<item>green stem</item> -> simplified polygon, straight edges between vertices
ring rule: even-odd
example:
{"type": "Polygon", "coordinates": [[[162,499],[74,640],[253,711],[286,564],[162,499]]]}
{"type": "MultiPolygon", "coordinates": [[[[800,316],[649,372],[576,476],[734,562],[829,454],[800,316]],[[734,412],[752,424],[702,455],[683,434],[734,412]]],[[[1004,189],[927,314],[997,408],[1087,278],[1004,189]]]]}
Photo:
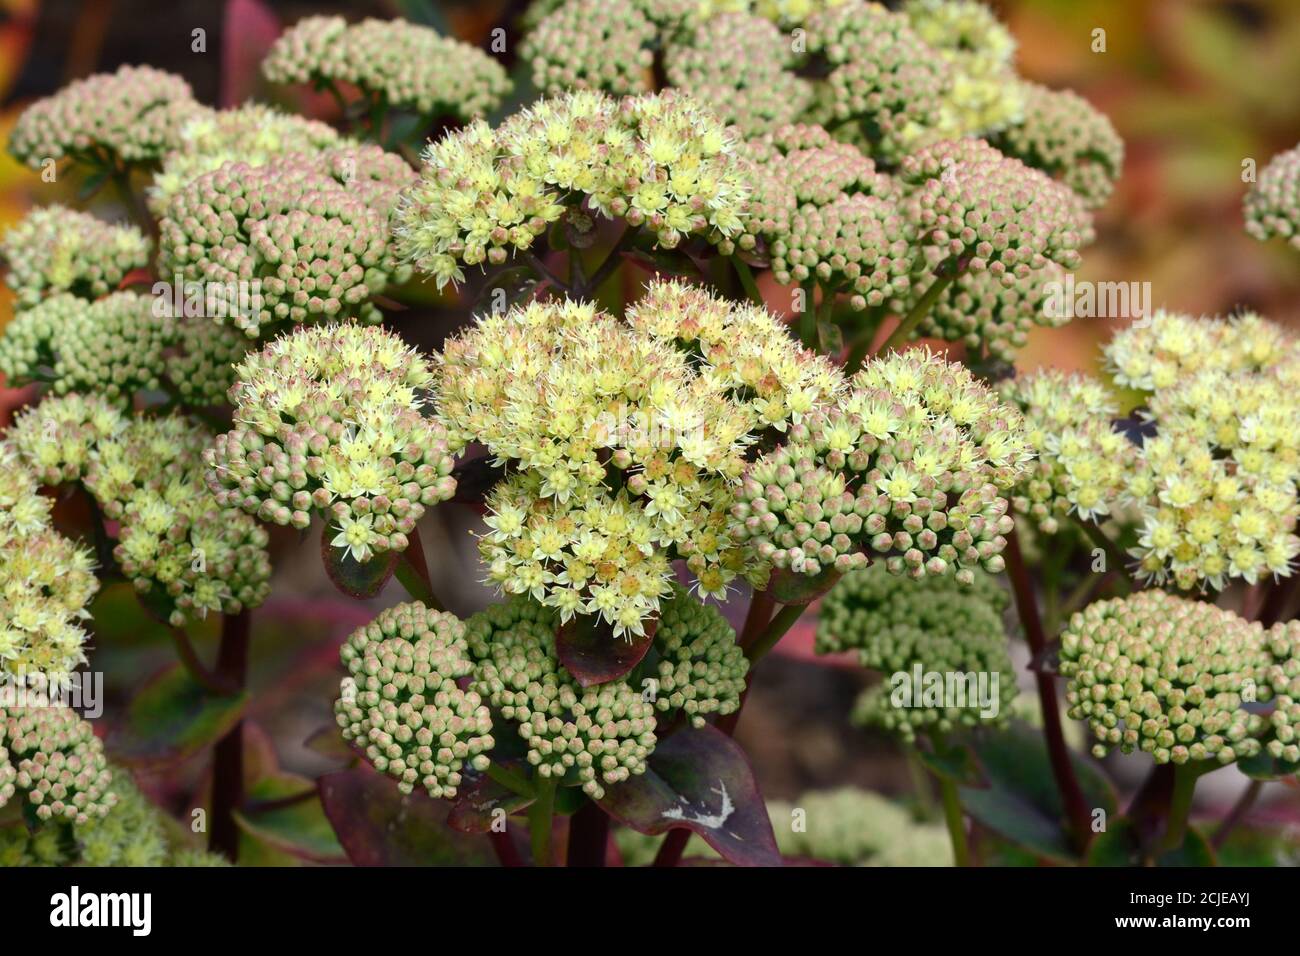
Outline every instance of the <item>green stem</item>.
{"type": "Polygon", "coordinates": [[[1189,763],[1174,768],[1174,787],[1169,809],[1165,834],[1160,845],[1160,854],[1176,850],[1183,844],[1186,834],[1196,783],[1199,777],[1205,770],[1195,764],[1189,763]]]}
{"type": "Polygon", "coordinates": [[[558,783],[554,778],[544,778],[539,776],[535,787],[536,801],[529,807],[528,814],[531,845],[535,866],[551,866],[553,862],[551,847],[555,796],[558,783]]]}
{"type": "Polygon", "coordinates": [[[955,866],[966,867],[970,865],[970,853],[963,810],[958,799],[956,784],[952,779],[937,775],[945,819],[953,847],[955,866]]]}
{"type": "Polygon", "coordinates": [[[884,354],[904,343],[916,327],[928,313],[941,294],[953,281],[955,277],[951,274],[942,274],[937,276],[921,297],[879,349],[877,354],[884,354]]]}
{"type": "Polygon", "coordinates": [[[922,820],[933,820],[936,816],[936,809],[932,792],[929,781],[929,775],[914,746],[910,745],[904,745],[903,749],[913,787],[922,820]]]}
{"type": "Polygon", "coordinates": [[[751,269],[739,256],[733,255],[730,260],[749,299],[755,304],[761,306],[765,304],[751,269]]]}
{"type": "Polygon", "coordinates": [[[536,792],[532,784],[527,778],[497,762],[491,762],[485,772],[489,778],[520,796],[528,798],[534,797],[536,792]]]}
{"type": "Polygon", "coordinates": [[[852,375],[860,369],[869,351],[876,329],[873,327],[862,332],[855,341],[846,359],[843,367],[845,374],[852,375]]]}
{"type": "Polygon", "coordinates": [[[752,663],[760,659],[774,647],[806,609],[806,605],[783,605],[763,631],[745,649],[745,655],[752,663]]]}
{"type": "Polygon", "coordinates": [[[814,349],[816,342],[816,309],[815,296],[817,285],[814,279],[810,278],[803,283],[804,295],[803,309],[801,313],[800,324],[800,335],[801,341],[805,348],[814,349]]]}
{"type": "MultiPolygon", "coordinates": [[[[1104,552],[1107,558],[1114,566],[1114,570],[1123,571],[1129,559],[1119,548],[1117,544],[1104,534],[1101,528],[1092,522],[1082,519],[1077,513],[1072,516],[1075,522],[1091,541],[1104,552]]],[[[1126,575],[1122,575],[1126,588],[1131,591],[1131,586],[1126,575]]]]}

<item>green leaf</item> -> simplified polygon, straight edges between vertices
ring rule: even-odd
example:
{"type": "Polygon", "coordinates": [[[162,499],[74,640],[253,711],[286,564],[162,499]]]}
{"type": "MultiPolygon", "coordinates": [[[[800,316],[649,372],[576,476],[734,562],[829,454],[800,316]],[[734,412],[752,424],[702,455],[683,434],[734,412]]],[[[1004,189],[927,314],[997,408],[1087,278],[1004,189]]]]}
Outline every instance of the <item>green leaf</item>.
{"type": "Polygon", "coordinates": [[[248,699],[247,692],[231,695],[219,695],[207,690],[193,680],[179,663],[163,670],[142,687],[128,705],[123,720],[109,735],[106,747],[116,759],[129,764],[169,763],[186,759],[225,736],[242,718],[248,699]]]}
{"type": "Polygon", "coordinates": [[[642,833],[655,835],[683,827],[696,833],[731,864],[750,866],[782,866],[767,810],[745,753],[731,738],[709,725],[677,731],[660,742],[648,760],[647,772],[611,787],[597,803],[612,817],[642,833]]]}
{"type": "MultiPolygon", "coordinates": [[[[1066,828],[1064,811],[1052,772],[1046,742],[1041,733],[1022,725],[1013,725],[1007,731],[976,734],[974,750],[987,783],[985,787],[965,786],[959,788],[959,800],[971,817],[1008,840],[1047,859],[1064,863],[1077,861],[1066,828]]],[[[1103,809],[1109,819],[1116,814],[1116,796],[1110,783],[1095,767],[1072,753],[1072,763],[1089,809],[1103,809]]]]}
{"type": "Polygon", "coordinates": [[[235,811],[234,818],[241,830],[268,846],[297,858],[318,863],[344,863],[348,859],[323,811],[314,783],[308,778],[285,771],[259,779],[246,793],[243,806],[235,811]],[[259,808],[257,804],[293,798],[308,793],[313,794],[308,799],[282,806],[259,808]]]}
{"type": "Polygon", "coordinates": [[[949,741],[933,742],[933,749],[915,748],[916,755],[924,766],[938,777],[948,779],[960,784],[972,784],[980,782],[979,769],[968,747],[963,744],[949,741]]]}
{"type": "Polygon", "coordinates": [[[839,326],[831,322],[819,321],[817,325],[817,334],[819,351],[823,354],[837,356],[844,349],[843,332],[839,326]]]}
{"type": "Polygon", "coordinates": [[[398,791],[396,782],[366,767],[326,774],[319,781],[320,798],[325,812],[350,860],[357,866],[389,866],[490,865],[493,859],[489,844],[481,837],[458,833],[447,826],[450,802],[435,800],[420,790],[405,796],[398,791]]]}

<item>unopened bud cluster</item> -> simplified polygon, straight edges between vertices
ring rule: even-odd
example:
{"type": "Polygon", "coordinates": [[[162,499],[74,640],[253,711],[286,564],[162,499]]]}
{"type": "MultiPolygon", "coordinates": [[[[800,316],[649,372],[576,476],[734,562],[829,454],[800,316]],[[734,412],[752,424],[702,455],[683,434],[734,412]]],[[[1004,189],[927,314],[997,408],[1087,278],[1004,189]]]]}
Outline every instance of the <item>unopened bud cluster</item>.
{"type": "Polygon", "coordinates": [[[26,803],[39,821],[58,820],[82,825],[108,813],[117,801],[109,786],[112,778],[101,745],[89,724],[68,706],[0,707],[0,808],[14,798],[26,803]]]}
{"type": "Polygon", "coordinates": [[[387,107],[406,109],[430,120],[449,115],[463,120],[480,117],[496,107],[510,87],[505,69],[492,57],[469,44],[443,36],[431,28],[399,20],[366,19],[351,25],[341,16],[314,16],[302,19],[278,38],[261,66],[264,75],[270,82],[335,87],[341,84],[356,88],[367,98],[376,98],[387,107]]]}
{"type": "Polygon", "coordinates": [[[376,619],[352,633],[339,653],[351,676],[344,679],[341,695],[334,707],[344,740],[355,741],[376,769],[396,779],[402,793],[411,793],[418,784],[433,797],[455,797],[466,767],[481,771],[488,767],[487,753],[494,745],[491,714],[476,690],[462,690],[457,682],[473,673],[463,623],[455,617],[412,601],[384,611],[376,619]]]}
{"type": "Polygon", "coordinates": [[[817,653],[857,651],[861,665],[884,674],[884,682],[864,691],[854,708],[854,722],[879,728],[912,742],[917,734],[946,734],[957,729],[1007,721],[1017,690],[1003,619],[1009,597],[993,578],[979,573],[968,586],[948,577],[911,581],[890,575],[879,564],[846,575],[830,591],[821,605],[816,642],[817,653]],[[925,705],[924,685],[911,687],[911,706],[894,706],[892,674],[906,674],[909,682],[917,670],[923,674],[972,676],[976,679],[962,705],[948,699],[925,705]],[[982,674],[989,689],[996,673],[996,712],[989,716],[975,689],[982,674]]]}
{"type": "Polygon", "coordinates": [[[1247,232],[1260,241],[1280,236],[1294,247],[1300,250],[1300,145],[1273,157],[1258,174],[1258,180],[1247,192],[1243,204],[1247,232]]]}
{"type": "Polygon", "coordinates": [[[738,711],[745,688],[749,662],[736,640],[735,632],[716,608],[695,602],[680,585],[673,585],[671,599],[663,602],[654,640],[654,647],[658,660],[653,672],[657,685],[654,705],[661,711],[683,712],[695,727],[702,726],[709,714],[727,715],[738,711]]]}

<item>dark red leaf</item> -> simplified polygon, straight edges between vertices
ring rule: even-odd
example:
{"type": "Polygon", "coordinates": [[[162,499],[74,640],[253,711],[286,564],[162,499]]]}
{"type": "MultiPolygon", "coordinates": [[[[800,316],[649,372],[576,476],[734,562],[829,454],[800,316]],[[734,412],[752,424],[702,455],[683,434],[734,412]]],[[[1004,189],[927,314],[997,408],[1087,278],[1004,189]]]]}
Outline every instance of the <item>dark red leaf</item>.
{"type": "Polygon", "coordinates": [[[611,625],[596,616],[578,616],[558,629],[556,644],[557,654],[561,662],[583,687],[607,682],[625,676],[644,658],[652,643],[658,619],[646,622],[644,634],[615,636],[611,625]]]}
{"type": "Polygon", "coordinates": [[[362,600],[372,598],[380,593],[393,575],[399,556],[397,552],[391,551],[371,557],[365,564],[355,561],[347,549],[330,544],[335,532],[333,525],[328,523],[323,527],[320,543],[322,561],[328,576],[333,584],[344,594],[362,600]]]}

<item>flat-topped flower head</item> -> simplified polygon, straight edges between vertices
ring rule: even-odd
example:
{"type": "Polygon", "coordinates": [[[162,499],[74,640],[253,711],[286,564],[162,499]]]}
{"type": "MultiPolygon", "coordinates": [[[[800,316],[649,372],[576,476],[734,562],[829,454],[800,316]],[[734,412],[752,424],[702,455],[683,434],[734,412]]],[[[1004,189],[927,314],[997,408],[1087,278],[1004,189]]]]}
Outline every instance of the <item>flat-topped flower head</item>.
{"type": "Polygon", "coordinates": [[[0,768],[0,807],[12,799],[27,805],[38,820],[43,822],[56,820],[81,825],[110,812],[118,800],[110,788],[112,777],[104,757],[102,744],[95,736],[90,724],[69,707],[56,705],[18,707],[0,706],[0,767],[12,767],[10,775],[0,768]]]}
{"type": "Polygon", "coordinates": [[[949,137],[985,135],[1021,120],[1024,109],[1024,97],[1014,72],[1015,38],[986,5],[976,0],[909,0],[902,8],[916,34],[949,65],[950,77],[941,105],[940,129],[949,137]]]}
{"type": "Polygon", "coordinates": [[[806,22],[808,50],[825,61],[825,80],[818,85],[818,102],[813,114],[825,125],[837,127],[837,137],[857,144],[870,155],[893,163],[941,129],[944,98],[951,81],[949,64],[917,35],[905,14],[892,12],[877,3],[853,2],[833,6],[810,17],[806,22]]]}
{"type": "Polygon", "coordinates": [[[745,688],[749,662],[737,641],[735,632],[716,608],[702,604],[674,583],[670,599],[663,602],[654,640],[654,656],[658,659],[650,672],[655,682],[654,704],[660,712],[685,714],[694,727],[704,726],[706,716],[713,714],[724,716],[738,711],[745,688]]]}
{"type": "Polygon", "coordinates": [[[376,553],[404,550],[424,509],[452,497],[455,487],[446,429],[420,412],[433,375],[428,363],[396,335],[378,328],[346,324],[303,328],[245,357],[236,370],[236,383],[230,393],[236,425],[204,452],[208,484],[220,505],[240,508],[264,521],[306,529],[315,511],[332,523],[334,547],[345,548],[359,562],[376,553]]]}
{"type": "Polygon", "coordinates": [[[97,393],[120,404],[128,403],[138,391],[161,389],[167,351],[176,340],[175,326],[167,312],[155,308],[155,299],[130,291],[120,291],[90,302],[66,293],[54,296],[22,312],[0,340],[0,367],[14,385],[35,380],[48,382],[56,394],[75,392],[97,393]]]}
{"type": "Polygon", "coordinates": [[[491,582],[509,593],[529,593],[569,616],[598,613],[619,631],[639,632],[668,590],[671,559],[685,558],[703,593],[720,596],[739,573],[760,574],[759,566],[749,567],[725,530],[734,484],[745,468],[745,450],[768,428],[780,431],[803,419],[839,388],[839,375],[830,364],[799,348],[772,317],[752,306],[730,303],[679,283],[655,283],[623,322],[582,303],[538,303],[478,319],[475,326],[444,344],[436,404],[456,449],[477,441],[513,473],[487,500],[492,514],[480,545],[491,582]]]}
{"type": "Polygon", "coordinates": [[[62,682],[84,659],[86,607],[99,588],[90,551],[53,531],[50,521],[51,499],[39,493],[36,479],[8,442],[0,443],[0,547],[6,558],[0,565],[0,683],[31,678],[62,682]]]}
{"type": "Polygon", "coordinates": [[[758,459],[747,471],[732,511],[731,533],[776,567],[813,578],[829,571],[843,573],[865,565],[873,554],[883,558],[889,571],[918,577],[956,572],[960,581],[969,581],[978,566],[996,573],[1005,565],[1001,553],[1013,523],[1003,494],[1024,477],[1031,454],[1021,412],[1000,402],[962,366],[951,365],[924,349],[915,349],[873,361],[852,379],[847,394],[791,429],[788,443],[758,459]]]}
{"type": "Polygon", "coordinates": [[[1265,240],[1275,237],[1283,238],[1294,248],[1300,249],[1300,145],[1273,157],[1259,173],[1257,181],[1246,193],[1243,205],[1247,232],[1256,239],[1265,240]]]}
{"type": "Polygon", "coordinates": [[[854,707],[854,723],[886,730],[911,743],[917,734],[945,734],[963,727],[1005,724],[1017,691],[1003,619],[1010,598],[992,577],[979,573],[968,586],[949,576],[912,581],[890,575],[879,564],[844,576],[829,592],[821,605],[816,640],[817,653],[857,652],[862,666],[882,673],[885,681],[865,691],[854,707]],[[897,682],[891,676],[905,673],[910,683],[918,670],[923,674],[958,675],[963,679],[961,702],[946,697],[926,703],[925,685],[911,687],[910,700],[896,701],[897,682]],[[983,680],[983,700],[978,685],[983,680]]]}
{"type": "Polygon", "coordinates": [[[620,679],[584,688],[558,660],[555,647],[555,623],[549,610],[527,599],[517,599],[482,611],[466,622],[465,637],[477,665],[469,685],[505,720],[513,724],[527,748],[526,759],[540,779],[577,784],[594,800],[603,797],[607,788],[643,773],[657,741],[655,704],[643,698],[642,690],[620,679]]]}
{"type": "Polygon", "coordinates": [[[170,198],[199,176],[216,170],[226,163],[238,161],[251,166],[258,166],[284,154],[308,154],[345,145],[341,136],[330,126],[322,122],[284,113],[262,104],[249,103],[236,108],[197,115],[181,125],[177,146],[163,157],[161,170],[156,174],[148,194],[149,209],[159,216],[164,214],[170,198]]]}
{"type": "Polygon", "coordinates": [[[120,524],[113,557],[148,606],[175,627],[213,612],[233,615],[262,603],[269,593],[270,564],[266,549],[269,536],[254,520],[236,509],[216,502],[205,485],[202,453],[214,437],[206,428],[175,414],[158,418],[134,417],[120,431],[97,440],[83,482],[108,518],[120,524]]]}
{"type": "Polygon", "coordinates": [[[737,127],[747,136],[755,136],[795,121],[811,105],[813,85],[791,69],[796,59],[790,38],[766,18],[746,13],[727,13],[700,22],[682,41],[667,45],[663,63],[668,84],[711,106],[723,122],[737,127]]]}
{"type": "Polygon", "coordinates": [[[1269,661],[1264,628],[1210,604],[1185,599],[1157,590],[1146,590],[1121,599],[1096,602],[1071,617],[1061,639],[1060,671],[1068,679],[1067,696],[1071,717],[1087,721],[1096,742],[1092,750],[1099,758],[1115,747],[1126,753],[1141,749],[1160,764],[1216,760],[1223,765],[1259,753],[1266,720],[1242,706],[1253,699],[1266,700],[1270,690],[1264,678],[1269,661]]]}
{"type": "Polygon", "coordinates": [[[53,95],[38,101],[23,111],[13,129],[8,146],[10,153],[32,168],[40,169],[46,161],[66,158],[97,167],[116,168],[121,164],[147,164],[155,162],[178,143],[178,132],[187,119],[207,109],[194,99],[189,85],[181,77],[151,67],[125,65],[112,74],[98,74],[71,82],[53,95]]]}
{"type": "Polygon", "coordinates": [[[957,272],[989,272],[1008,286],[1046,267],[1049,261],[1071,270],[1079,263],[1078,248],[1093,238],[1091,218],[1080,199],[1067,187],[1015,159],[1006,157],[982,140],[944,140],[904,158],[899,175],[905,194],[899,206],[927,249],[933,267],[948,261],[957,272]]]}
{"type": "Polygon", "coordinates": [[[404,195],[395,226],[398,255],[435,279],[439,288],[464,279],[463,266],[500,265],[516,250],[528,250],[535,240],[570,209],[581,209],[650,229],[659,245],[672,249],[688,235],[701,235],[728,253],[732,239],[740,234],[748,186],[730,131],[714,116],[687,96],[670,91],[615,100],[595,91],[580,91],[541,101],[507,119],[497,130],[477,122],[426,147],[421,181],[404,195]]]}
{"type": "Polygon", "coordinates": [[[463,120],[480,117],[494,109],[510,89],[510,81],[504,68],[495,59],[472,45],[439,34],[435,29],[399,20],[366,19],[351,25],[339,16],[312,16],[299,21],[280,36],[261,65],[264,76],[273,83],[309,83],[319,88],[345,83],[393,108],[404,109],[430,120],[448,116],[463,120]]]}
{"type": "Polygon", "coordinates": [[[168,382],[186,405],[192,407],[206,407],[224,405],[235,380],[236,365],[256,345],[237,327],[225,324],[217,325],[205,316],[189,316],[176,319],[176,347],[165,357],[165,373],[168,382]]]}
{"type": "Polygon", "coordinates": [[[659,29],[645,15],[636,0],[569,0],[545,16],[527,36],[521,48],[521,56],[532,65],[533,85],[547,95],[556,95],[571,89],[601,90],[618,95],[646,92],[652,90],[651,69],[659,29]]]}
{"type": "Polygon", "coordinates": [[[160,223],[160,271],[165,275],[180,275],[185,282],[204,283],[206,305],[215,321],[232,324],[254,339],[286,325],[354,317],[377,322],[381,314],[371,300],[391,282],[403,281],[406,272],[394,259],[389,240],[389,218],[399,191],[415,177],[401,159],[370,145],[280,156],[256,166],[237,160],[196,178],[173,196],[160,223]]]}
{"type": "Polygon", "coordinates": [[[1001,387],[1001,395],[1024,411],[1028,438],[1038,457],[1012,497],[1016,511],[1032,518],[1044,533],[1055,534],[1063,518],[1072,513],[1085,520],[1096,520],[1122,509],[1120,503],[1129,501],[1129,485],[1141,450],[1124,434],[1111,426],[1121,414],[1117,397],[1100,381],[1088,375],[1047,369],[1005,381],[1001,387]]]}
{"type": "Polygon", "coordinates": [[[100,440],[119,433],[129,421],[119,406],[100,395],[72,393],[48,398],[18,414],[6,437],[21,457],[24,465],[41,484],[53,486],[80,480],[90,465],[93,451],[100,440]]]}
{"type": "Polygon", "coordinates": [[[333,709],[345,740],[354,741],[377,770],[394,778],[401,792],[410,794],[418,785],[434,798],[455,798],[466,769],[485,770],[489,762],[487,754],[494,746],[492,715],[477,690],[463,690],[458,682],[472,675],[474,666],[468,652],[465,624],[450,614],[429,609],[415,601],[384,610],[375,620],[353,632],[341,647],[340,656],[349,672],[333,709]]]}
{"type": "Polygon", "coordinates": [[[20,308],[27,308],[59,293],[69,293],[84,299],[95,299],[116,289],[129,272],[149,264],[150,242],[136,227],[106,223],[93,216],[57,204],[34,209],[5,234],[0,252],[8,268],[6,282],[14,291],[20,308]]]}
{"type": "Polygon", "coordinates": [[[1229,320],[1200,319],[1157,312],[1149,323],[1121,331],[1104,350],[1117,383],[1148,393],[1139,414],[1153,425],[1155,434],[1144,441],[1133,472],[1126,480],[1126,491],[1138,508],[1139,538],[1135,554],[1140,576],[1183,588],[1223,587],[1230,577],[1252,582],[1275,575],[1290,575],[1300,544],[1295,528],[1300,515],[1295,489],[1300,481],[1300,411],[1293,399],[1300,347],[1283,329],[1253,314],[1229,320]]]}
{"type": "Polygon", "coordinates": [[[1023,119],[1001,131],[996,143],[1006,153],[1062,181],[1081,197],[1091,209],[1105,204],[1122,169],[1124,152],[1123,142],[1108,117],[1075,92],[1052,90],[1033,83],[1021,82],[1024,104],[1023,119]]]}

